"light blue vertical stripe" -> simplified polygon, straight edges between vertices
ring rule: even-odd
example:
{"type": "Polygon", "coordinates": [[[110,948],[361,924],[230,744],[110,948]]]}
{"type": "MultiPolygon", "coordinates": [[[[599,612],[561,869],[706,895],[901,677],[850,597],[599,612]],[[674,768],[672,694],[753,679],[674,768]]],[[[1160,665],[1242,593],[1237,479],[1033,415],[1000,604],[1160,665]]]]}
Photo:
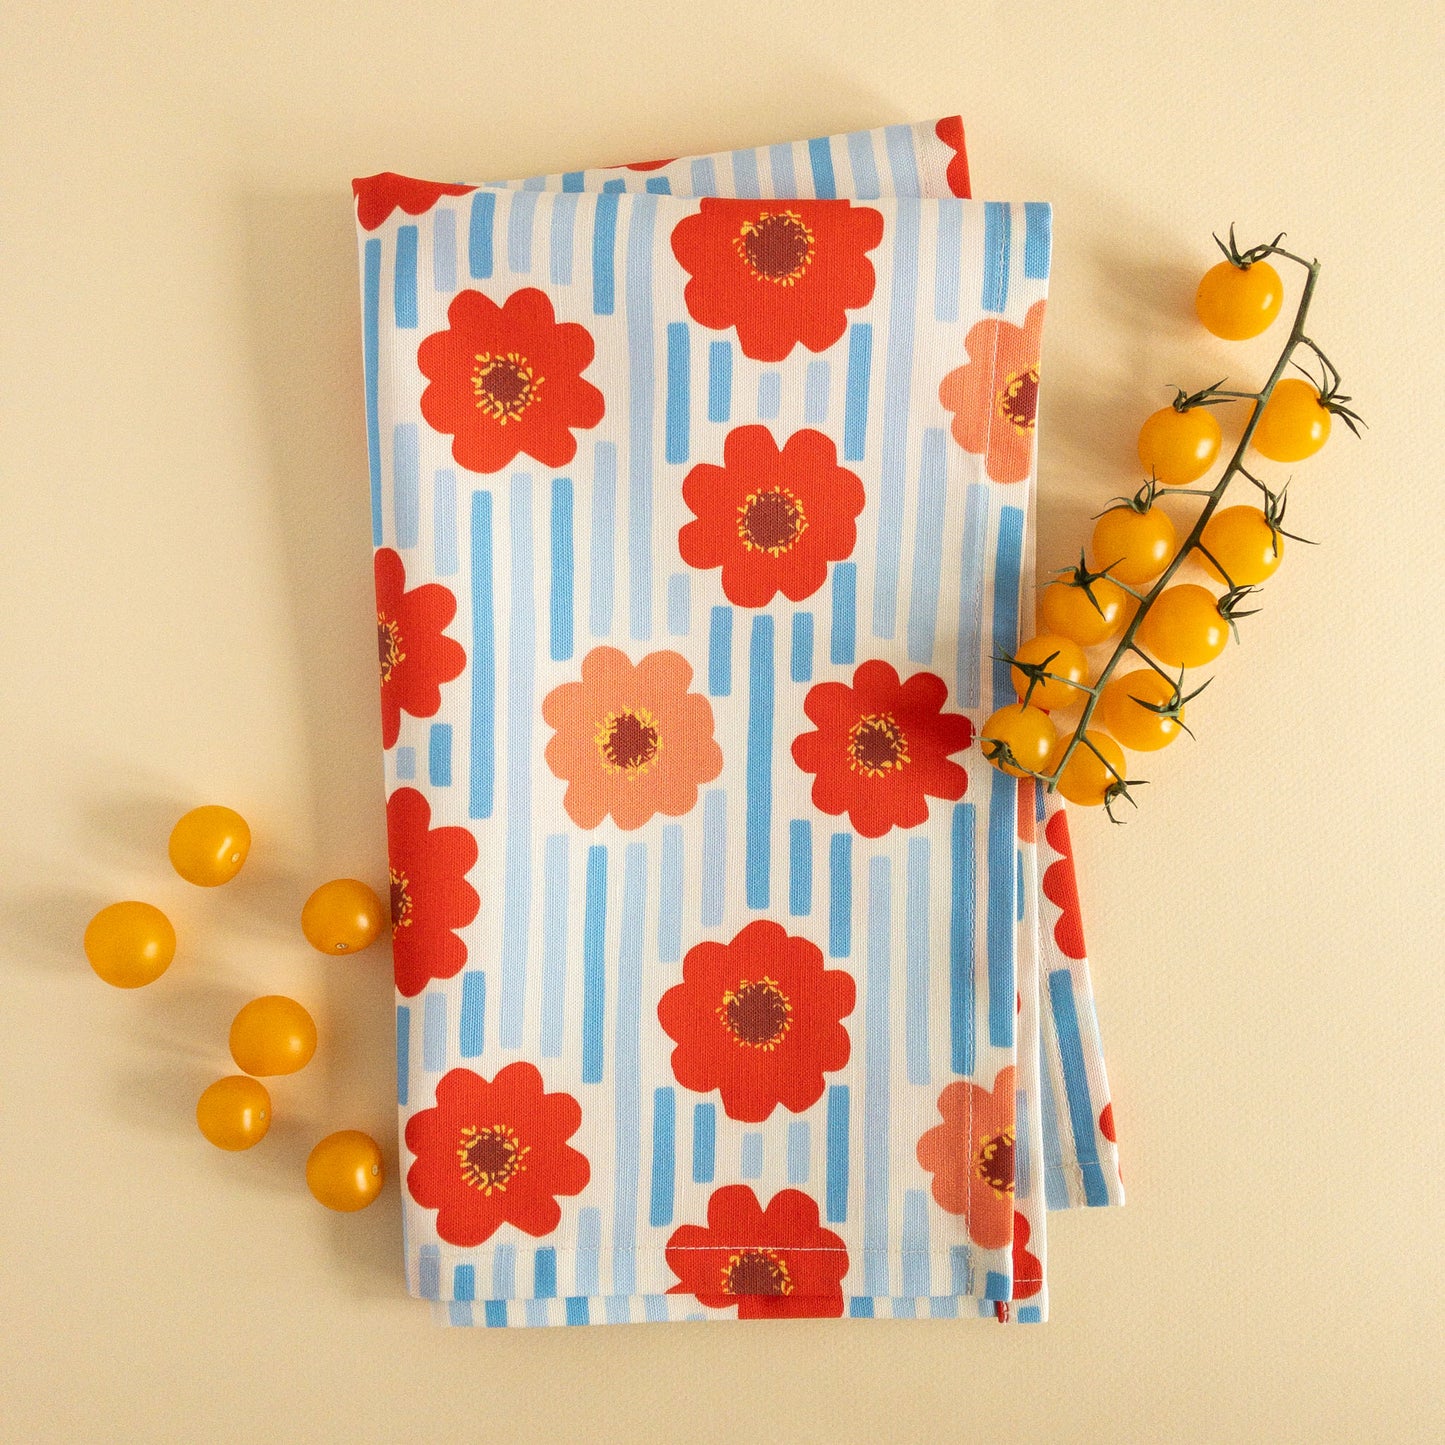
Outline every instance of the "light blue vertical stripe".
{"type": "Polygon", "coordinates": [[[849,1187],[850,1111],[849,1089],[847,1085],[833,1084],[828,1087],[826,1113],[826,1174],[825,1211],[827,1222],[837,1223],[846,1221],[849,1187]]]}
{"type": "MultiPolygon", "coordinates": [[[[561,188],[563,193],[581,193],[584,189],[585,177],[582,171],[563,173],[561,180],[561,188]]],[[[579,1289],[579,1293],[587,1293],[590,1291],[584,1291],[579,1289]]]]}
{"type": "Polygon", "coordinates": [[[832,622],[830,646],[830,659],[834,665],[850,665],[855,661],[856,638],[856,564],[849,562],[834,563],[831,582],[832,622]]]}
{"type": "Polygon", "coordinates": [[[652,250],[657,201],[654,196],[635,196],[632,205],[627,254],[627,311],[626,324],[630,365],[628,538],[630,629],[633,640],[646,641],[652,637],[653,517],[654,346],[652,270],[652,250]]]}
{"type": "Polygon", "coordinates": [[[771,194],[775,197],[789,198],[798,195],[793,156],[793,146],[789,143],[770,145],[769,154],[772,181],[771,194]]]}
{"type": "Polygon", "coordinates": [[[653,176],[647,178],[645,182],[645,192],[655,194],[671,194],[671,187],[669,179],[665,176],[653,176]]]}
{"type": "Polygon", "coordinates": [[[412,781],[416,775],[416,760],[415,749],[410,746],[398,746],[394,753],[397,780],[412,781]]]}
{"type": "Polygon", "coordinates": [[[965,497],[957,637],[956,692],[959,706],[976,709],[981,703],[980,665],[981,659],[986,540],[990,509],[989,488],[985,483],[968,484],[965,497]]]}
{"type": "Polygon", "coordinates": [[[572,658],[574,643],[574,587],[573,486],[570,477],[555,477],[552,484],[550,551],[551,575],[550,602],[550,656],[555,661],[564,661],[572,658]]]}
{"type": "Polygon", "coordinates": [[[829,869],[829,956],[836,959],[848,957],[851,952],[852,908],[852,833],[833,833],[830,843],[829,869]]]}
{"type": "Polygon", "coordinates": [[[459,1054],[466,1059],[481,1056],[484,1047],[486,976],[481,970],[469,969],[462,974],[462,997],[458,1033],[459,1054]]]}
{"type": "Polygon", "coordinates": [[[994,707],[998,708],[1016,700],[1009,664],[999,659],[999,654],[1013,655],[1020,638],[1019,625],[1020,585],[1025,513],[1019,507],[1005,506],[1000,509],[995,567],[993,608],[994,684],[994,707]]]}
{"type": "Polygon", "coordinates": [[[725,423],[730,419],[731,407],[732,346],[728,341],[712,341],[709,346],[709,370],[708,415],[710,422],[725,423]]]}
{"type": "Polygon", "coordinates": [[[904,1297],[926,1297],[932,1294],[927,1197],[922,1189],[912,1189],[904,1191],[900,1242],[901,1264],[901,1290],[904,1297]]]}
{"type": "Polygon", "coordinates": [[[617,463],[615,443],[598,442],[595,453],[592,504],[590,555],[590,597],[589,620],[592,636],[599,638],[608,636],[612,628],[614,612],[615,578],[617,463]]]}
{"type": "Polygon", "coordinates": [[[453,734],[452,724],[435,722],[429,729],[428,775],[430,784],[435,787],[450,787],[452,780],[452,756],[453,734]]]}
{"type": "Polygon", "coordinates": [[[601,845],[590,845],[587,856],[583,948],[582,1083],[599,1083],[602,1077],[604,1047],[603,1030],[605,1007],[605,947],[607,884],[607,848],[601,845]]]}
{"type": "Polygon", "coordinates": [[[421,1297],[431,1300],[439,1299],[440,1292],[440,1248],[435,1245],[421,1245],[418,1256],[418,1293],[421,1297]]]}
{"type": "Polygon", "coordinates": [[[847,140],[850,161],[853,173],[853,185],[850,195],[859,200],[871,200],[880,197],[879,181],[873,146],[873,135],[867,131],[857,131],[849,134],[847,140]]]}
{"type": "MultiPolygon", "coordinates": [[[[878,639],[890,639],[895,635],[903,519],[905,512],[907,447],[917,284],[920,203],[917,190],[901,192],[896,204],[894,245],[884,377],[884,400],[878,486],[878,524],[872,632],[878,639]]],[[[888,129],[890,156],[894,152],[894,129],[888,129]]],[[[911,139],[908,164],[912,167],[911,139]]]]}
{"type": "Polygon", "coordinates": [[[423,1068],[430,1072],[440,1072],[447,1068],[447,997],[439,992],[427,992],[424,996],[423,1035],[423,1068]]]}
{"type": "Polygon", "coordinates": [[[766,613],[753,618],[750,646],[749,713],[746,765],[746,897],[749,908],[761,909],[769,907],[770,888],[775,668],[774,643],[774,618],[766,613]]]}
{"type": "Polygon", "coordinates": [[[965,1245],[951,1245],[949,1251],[951,1281],[950,1286],[953,1295],[971,1295],[973,1274],[969,1247],[965,1245]]]}
{"type": "Polygon", "coordinates": [[[764,1138],[761,1132],[748,1131],[743,1134],[740,1147],[740,1164],[739,1177],[748,1181],[761,1180],[764,1164],[764,1138]]]}
{"type": "Polygon", "coordinates": [[[939,322],[954,323],[959,319],[963,204],[958,198],[944,198],[936,203],[937,226],[936,259],[934,290],[934,316],[939,322]]]}
{"type": "Polygon", "coordinates": [[[811,1146],[809,1122],[799,1119],[790,1122],[788,1127],[786,1160],[789,1185],[805,1185],[809,1179],[811,1146]]]}
{"type": "Polygon", "coordinates": [[[973,1072],[975,1055],[975,961],[976,875],[975,808],[973,804],[959,803],[953,808],[951,838],[951,874],[949,939],[950,961],[950,1058],[953,1074],[967,1076],[973,1072]]]}
{"type": "Polygon", "coordinates": [[[1074,1156],[1078,1163],[1084,1186],[1086,1203],[1091,1206],[1107,1205],[1108,1195],[1098,1157],[1095,1132],[1095,1115],[1090,1092],[1071,975],[1067,969],[1056,969],[1049,973],[1049,986],[1074,1146],[1074,1156]]]}
{"type": "Polygon", "coordinates": [[[827,361],[818,358],[810,361],[806,369],[804,387],[804,420],[807,425],[814,426],[820,425],[826,420],[830,379],[830,371],[827,361]]]}
{"type": "Polygon", "coordinates": [[[790,676],[794,682],[808,682],[812,679],[813,666],[814,615],[807,611],[800,611],[793,614],[791,629],[791,645],[790,676]]]}
{"type": "Polygon", "coordinates": [[[933,1319],[957,1319],[959,1311],[958,1301],[953,1295],[932,1296],[929,1301],[929,1317],[933,1319]]]}
{"type": "Polygon", "coordinates": [[[714,161],[709,156],[693,160],[691,167],[691,191],[694,196],[701,197],[718,195],[714,161]]]}
{"type": "Polygon", "coordinates": [[[1024,921],[1026,905],[1025,874],[1023,853],[1021,848],[1017,853],[1016,880],[1016,912],[1015,921],[1020,924],[1024,921]]]}
{"type": "Polygon", "coordinates": [[[781,407],[781,375],[775,371],[764,371],[759,375],[757,411],[759,419],[765,421],[777,420],[781,407]]]}
{"type": "Polygon", "coordinates": [[[485,491],[473,492],[471,510],[471,586],[472,626],[469,815],[473,820],[492,817],[494,798],[495,742],[495,639],[492,550],[492,493],[485,491]]]}
{"type": "Polygon", "coordinates": [[[600,1268],[601,1212],[599,1208],[588,1206],[578,1211],[575,1288],[578,1296],[596,1296],[600,1291],[600,1268]]]}
{"type": "Polygon", "coordinates": [[[694,1106],[692,1154],[692,1175],[694,1183],[712,1183],[715,1171],[716,1133],[716,1108],[712,1103],[699,1103],[694,1106]]]}
{"type": "Polygon", "coordinates": [[[573,277],[573,257],[575,226],[578,199],[576,194],[559,194],[553,197],[550,226],[549,247],[549,276],[553,285],[571,285],[573,277]]]}
{"type": "Polygon", "coordinates": [[[685,322],[670,322],[667,327],[667,389],[665,435],[665,456],[668,463],[682,463],[688,459],[690,442],[689,434],[690,414],[690,363],[689,328],[685,322]]]}
{"type": "Polygon", "coordinates": [[[510,561],[506,742],[506,812],[500,967],[499,1040],[504,1048],[518,1048],[522,1042],[531,899],[531,821],[536,632],[533,529],[533,478],[528,472],[512,473],[509,496],[510,561]]]}
{"type": "Polygon", "coordinates": [[[681,957],[682,919],[682,899],[684,876],[684,842],[682,824],[669,823],[662,825],[660,843],[660,867],[658,921],[658,962],[663,963],[677,963],[681,957]]]}
{"type": "Polygon", "coordinates": [[[562,1055],[564,1031],[567,957],[568,950],[567,925],[570,886],[569,871],[569,840],[566,834],[547,835],[544,845],[543,944],[539,1055],[544,1058],[556,1058],[562,1055]]]}
{"type": "Polygon", "coordinates": [[[453,1297],[458,1302],[469,1303],[475,1300],[475,1267],[470,1264],[459,1264],[454,1267],[453,1297]]]}
{"type": "Polygon", "coordinates": [[[726,793],[721,789],[708,789],[703,796],[702,851],[702,868],[700,910],[700,920],[704,928],[715,928],[721,925],[724,910],[726,862],[726,793]]]}
{"type": "Polygon", "coordinates": [[[534,1251],[534,1272],[533,1295],[537,1300],[555,1298],[557,1293],[556,1272],[556,1250],[551,1247],[541,1247],[534,1251]]]}
{"type": "Polygon", "coordinates": [[[809,819],[793,819],[789,825],[790,861],[790,878],[789,901],[790,914],[795,917],[809,916],[812,908],[812,870],[813,852],[812,825],[809,819]]]}
{"type": "Polygon", "coordinates": [[[756,151],[744,149],[732,152],[732,167],[734,183],[734,194],[741,198],[755,198],[760,196],[760,187],[756,151]]]}
{"type": "Polygon", "coordinates": [[[1059,1113],[1052,1080],[1052,1071],[1046,1059],[1042,1068],[1041,1110],[1044,1147],[1044,1186],[1046,1206],[1054,1212],[1070,1207],[1069,1191],[1063,1170],[1062,1151],[1059,1129],[1059,1113]]]}
{"type": "Polygon", "coordinates": [[[1046,203],[1029,202],[1024,204],[1025,229],[1024,276],[1030,279],[1044,279],[1049,275],[1051,250],[1051,207],[1046,203]]]}
{"type": "Polygon", "coordinates": [[[644,1317],[647,1322],[665,1322],[669,1319],[668,1309],[669,1301],[667,1295],[643,1295],[644,1317]]]}
{"type": "Polygon", "coordinates": [[[1009,286],[1011,227],[1011,209],[1006,202],[984,202],[985,216],[984,256],[981,306],[985,311],[1001,312],[1006,308],[1009,286]]]}
{"type": "Polygon", "coordinates": [[[869,860],[869,880],[865,1020],[863,1164],[863,1268],[864,1290],[875,1295],[889,1294],[890,1034],[891,902],[890,858],[876,855],[869,860]]]}
{"type": "Polygon", "coordinates": [[[393,434],[393,502],[396,545],[400,548],[411,548],[417,546],[419,530],[419,453],[418,430],[416,423],[400,423],[395,426],[393,434]]]}
{"type": "Polygon", "coordinates": [[[926,836],[910,836],[906,864],[905,939],[906,969],[905,1031],[907,1077],[911,1084],[927,1086],[931,1083],[929,1026],[930,976],[931,972],[929,903],[930,895],[930,839],[926,836]]]}
{"type": "Polygon", "coordinates": [[[401,225],[396,232],[395,266],[393,280],[393,295],[395,324],[398,329],[411,329],[417,327],[417,275],[418,227],[414,225],[401,225]]]}
{"type": "Polygon", "coordinates": [[[615,309],[615,251],[618,208],[618,194],[614,191],[605,191],[596,201],[592,244],[593,313],[600,315],[612,315],[615,309]]]}
{"type": "Polygon", "coordinates": [[[856,323],[849,327],[848,359],[845,386],[845,402],[843,448],[843,460],[858,461],[864,459],[870,386],[872,349],[872,327],[870,323],[856,323]]]}
{"type": "Polygon", "coordinates": [[[379,547],[383,542],[382,505],[381,451],[379,416],[379,310],[381,259],[381,239],[373,236],[364,245],[363,282],[364,379],[367,425],[373,546],[379,547]]]}
{"type": "Polygon", "coordinates": [[[1030,1146],[1031,1133],[1030,1098],[1027,1090],[1020,1088],[1015,1092],[1015,1197],[1021,1199],[1028,1198],[1031,1191],[1033,1162],[1030,1146]]]}
{"type": "Polygon", "coordinates": [[[473,279],[488,279],[493,273],[493,247],[492,234],[496,198],[493,192],[479,191],[473,194],[469,217],[468,252],[468,263],[470,275],[473,279]]]}
{"type": "Polygon", "coordinates": [[[885,145],[890,167],[894,180],[895,194],[901,197],[919,197],[923,194],[917,168],[912,127],[906,124],[891,125],[885,129],[885,145]]]}
{"type": "Polygon", "coordinates": [[[690,630],[690,576],[680,572],[669,575],[667,591],[667,625],[669,633],[675,637],[686,636],[690,630]]]}
{"type": "Polygon", "coordinates": [[[433,214],[432,250],[433,256],[433,290],[446,295],[456,290],[456,212],[448,207],[438,207],[433,214]]]}
{"type": "Polygon", "coordinates": [[[495,1246],[493,1252],[493,1271],[492,1294],[495,1299],[509,1300],[515,1297],[515,1245],[507,1242],[495,1246]]]}
{"type": "Polygon", "coordinates": [[[831,199],[836,198],[837,193],[830,141],[828,137],[819,137],[809,140],[808,145],[810,164],[813,176],[815,196],[820,199],[831,199]]]}
{"type": "Polygon", "coordinates": [[[407,1006],[399,1005],[396,1010],[397,1100],[399,1107],[407,1107],[409,1100],[410,1041],[411,1009],[407,1006]]]}
{"type": "Polygon", "coordinates": [[[917,1300],[910,1296],[900,1296],[892,1299],[892,1308],[891,1319],[912,1319],[917,1317],[917,1300]]]}
{"type": "Polygon", "coordinates": [[[631,842],[625,847],[618,965],[614,1073],[616,1158],[612,1282],[614,1292],[623,1296],[634,1292],[638,1197],[641,1165],[641,1026],[642,962],[646,890],[647,848],[643,842],[631,842]]]}
{"type": "Polygon", "coordinates": [[[731,694],[732,635],[733,611],[731,607],[719,605],[711,608],[708,649],[708,689],[710,696],[725,697],[731,694]]]}
{"type": "Polygon", "coordinates": [[[654,1227],[670,1224],[673,1217],[675,1181],[675,1092],[669,1086],[654,1089],[652,1170],[651,1175],[650,1222],[654,1227]]]}
{"type": "Polygon", "coordinates": [[[449,468],[437,469],[434,477],[433,528],[434,571],[438,577],[451,577],[459,571],[457,497],[456,472],[449,468]]]}
{"type": "Polygon", "coordinates": [[[942,539],[945,523],[946,477],[945,431],[937,428],[926,428],[922,439],[914,546],[912,586],[910,595],[907,634],[910,660],[924,664],[931,663],[934,650],[940,585],[942,539]]]}
{"type": "Polygon", "coordinates": [[[520,190],[530,193],[546,191],[547,187],[547,179],[545,175],[529,177],[523,180],[520,190]]]}

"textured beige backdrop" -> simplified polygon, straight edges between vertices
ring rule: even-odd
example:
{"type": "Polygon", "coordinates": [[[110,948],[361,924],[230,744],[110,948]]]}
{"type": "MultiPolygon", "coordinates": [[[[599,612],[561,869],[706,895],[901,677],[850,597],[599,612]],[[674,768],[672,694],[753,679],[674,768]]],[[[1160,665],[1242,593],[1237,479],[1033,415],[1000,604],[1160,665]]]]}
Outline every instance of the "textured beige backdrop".
{"type": "Polygon", "coordinates": [[[0,202],[0,538],[0,1437],[7,1441],[1169,1442],[1422,1441],[1445,1437],[1442,1250],[1442,710],[1441,23],[1436,3],[960,3],[566,0],[536,4],[30,0],[5,7],[0,202]],[[305,1193],[301,1168],[311,1140],[343,1125],[371,1129],[394,1161],[390,993],[384,954],[326,963],[300,941],[295,912],[311,885],[339,873],[384,878],[357,299],[348,178],[381,169],[483,179],[844,130],[956,111],[966,115],[977,194],[1053,200],[1057,251],[1046,351],[1041,564],[1064,563],[1103,500],[1134,483],[1133,433],[1166,384],[1247,375],[1268,349],[1215,343],[1190,320],[1193,283],[1231,219],[1252,239],[1279,229],[1326,261],[1314,321],[1372,426],[1299,469],[1291,520],[1326,546],[1295,549],[1192,718],[1200,738],[1163,756],[1128,828],[1081,819],[1077,850],[1131,1204],[1051,1223],[1054,1323],[1020,1330],[947,1322],[441,1333],[401,1291],[397,1190],[359,1217],[328,1216],[305,1193]],[[194,1132],[193,1097],[222,1070],[230,1013],[252,991],[294,991],[317,1012],[323,1041],[313,1067],[273,1089],[282,1120],[255,1155],[220,1156],[194,1132]],[[85,919],[106,900],[139,894],[173,910],[184,944],[169,975],[137,995],[100,986],[78,947],[85,919]],[[251,862],[235,885],[204,895],[168,873],[164,838],[177,813],[204,800],[237,805],[257,834],[251,862]]]}

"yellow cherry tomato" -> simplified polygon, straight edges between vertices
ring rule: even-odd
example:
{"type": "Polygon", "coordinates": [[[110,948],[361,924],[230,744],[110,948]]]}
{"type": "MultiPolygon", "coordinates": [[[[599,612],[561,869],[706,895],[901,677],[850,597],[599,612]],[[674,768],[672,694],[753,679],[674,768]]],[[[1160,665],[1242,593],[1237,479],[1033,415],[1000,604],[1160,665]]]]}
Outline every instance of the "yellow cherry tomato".
{"type": "Polygon", "coordinates": [[[1181,722],[1172,717],[1166,717],[1141,704],[1168,705],[1174,700],[1174,684],[1153,670],[1146,669],[1111,678],[1101,691],[1098,713],[1111,734],[1125,747],[1135,751],[1152,751],[1166,746],[1182,732],[1181,722]]]}
{"type": "Polygon", "coordinates": [[[345,1129],[327,1136],[314,1147],[307,1160],[306,1177],[309,1190],[320,1203],[337,1212],[354,1212],[372,1203],[378,1196],[385,1182],[384,1164],[381,1152],[375,1141],[363,1132],[345,1129]]]}
{"type": "Polygon", "coordinates": [[[302,909],[301,924],[304,935],[314,948],[328,954],[356,952],[369,946],[377,938],[385,919],[383,905],[375,892],[365,883],[355,879],[343,878],[323,884],[311,894],[302,909]]]}
{"type": "Polygon", "coordinates": [[[102,909],[91,919],[85,931],[83,945],[87,958],[96,974],[107,983],[120,988],[135,988],[149,984],[166,971],[174,957],[176,942],[174,929],[166,915],[152,904],[136,901],[123,901],[102,909]]]}
{"type": "Polygon", "coordinates": [[[1273,531],[1263,511],[1253,506],[1242,505],[1215,512],[1203,530],[1201,540],[1209,555],[1200,554],[1200,561],[1209,573],[1227,585],[1255,585],[1267,579],[1275,572],[1282,558],[1284,538],[1273,531]],[[1211,557],[1219,562],[1218,568],[1210,561],[1211,557]]]}
{"type": "Polygon", "coordinates": [[[1225,260],[1212,267],[1201,280],[1196,294],[1196,312],[1203,325],[1213,334],[1223,339],[1242,340],[1258,336],[1272,324],[1280,312],[1283,296],[1283,286],[1278,273],[1268,261],[1257,261],[1244,268],[1225,260]]]}
{"type": "Polygon", "coordinates": [[[230,1052],[237,1065],[248,1074],[266,1076],[294,1073],[304,1067],[314,1055],[317,1042],[317,1031],[311,1016],[301,1004],[286,996],[270,995],[251,1000],[234,1016],[229,1035],[230,1052]]]}
{"type": "Polygon", "coordinates": [[[1106,579],[1099,579],[1090,584],[1093,602],[1083,587],[1061,580],[1050,583],[1040,595],[1038,608],[1040,624],[1048,632],[1065,638],[1085,647],[1097,645],[1116,635],[1125,626],[1130,598],[1120,587],[1106,579]]]}
{"type": "Polygon", "coordinates": [[[245,862],[251,843],[250,829],[243,817],[232,809],[217,805],[207,805],[191,810],[175,824],[169,839],[169,855],[176,872],[185,880],[198,886],[211,887],[222,885],[235,877],[245,862]]]}
{"type": "Polygon", "coordinates": [[[1177,543],[1176,531],[1171,518],[1158,506],[1141,513],[1130,507],[1116,507],[1102,514],[1095,523],[1089,550],[1089,564],[1092,570],[1107,570],[1111,576],[1130,586],[1137,586],[1154,580],[1174,557],[1177,543]]]}
{"type": "Polygon", "coordinates": [[[1197,667],[1217,658],[1227,643],[1229,632],[1227,620],[1219,613],[1216,597],[1206,588],[1193,583],[1165,588],[1154,601],[1135,634],[1140,645],[1157,661],[1168,667],[1197,667]]]}
{"type": "Polygon", "coordinates": [[[220,1078],[205,1089],[197,1102],[196,1115],[199,1129],[209,1142],[222,1150],[239,1151],[252,1147],[265,1137],[271,1122],[271,1103],[268,1091],[258,1080],[242,1075],[220,1078]]]}
{"type": "Polygon", "coordinates": [[[1221,430],[1207,407],[1196,406],[1183,411],[1168,405],[1147,418],[1139,432],[1138,455],[1146,473],[1165,485],[1174,486],[1186,485],[1202,477],[1216,460],[1221,444],[1221,430]]]}
{"type": "MultiPolygon", "coordinates": [[[[1099,806],[1105,802],[1110,789],[1125,777],[1125,762],[1123,753],[1116,742],[1105,733],[1090,729],[1083,736],[1095,745],[1107,760],[1108,765],[1081,741],[1072,753],[1057,782],[1057,790],[1069,801],[1081,806],[1099,806]]],[[[1059,740],[1049,760],[1049,772],[1056,769],[1069,740],[1066,736],[1059,740]]]]}
{"type": "Polygon", "coordinates": [[[997,710],[986,720],[980,733],[980,743],[986,756],[1000,770],[1017,777],[1043,770],[1057,737],[1057,729],[1048,715],[1035,707],[1011,704],[997,710]],[[1017,765],[990,757],[990,740],[1005,743],[1017,765]]]}
{"type": "Polygon", "coordinates": [[[1310,382],[1288,376],[1276,383],[1251,440],[1254,449],[1270,460],[1287,463],[1303,460],[1315,454],[1329,438],[1331,427],[1331,414],[1320,402],[1320,393],[1310,382]]]}
{"type": "MultiPolygon", "coordinates": [[[[1088,683],[1088,664],[1082,648],[1068,638],[1051,634],[1041,634],[1020,644],[1013,655],[1024,663],[1045,664],[1049,676],[1035,686],[1030,697],[1031,707],[1052,711],[1065,709],[1082,703],[1087,695],[1080,689],[1088,683]]],[[[1010,672],[1014,687],[1021,700],[1028,690],[1031,681],[1019,667],[1013,667],[1010,672]]]]}

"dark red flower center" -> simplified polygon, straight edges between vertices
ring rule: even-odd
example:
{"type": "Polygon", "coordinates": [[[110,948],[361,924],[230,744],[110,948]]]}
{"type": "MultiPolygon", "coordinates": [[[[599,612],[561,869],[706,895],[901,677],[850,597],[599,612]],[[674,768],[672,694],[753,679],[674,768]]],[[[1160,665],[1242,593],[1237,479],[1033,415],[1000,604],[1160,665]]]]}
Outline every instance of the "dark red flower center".
{"type": "Polygon", "coordinates": [[[1013,1194],[1014,1187],[1015,1130],[1009,1127],[998,1134],[987,1137],[980,1143],[974,1162],[975,1175],[1000,1194],[1013,1194]]]}
{"type": "Polygon", "coordinates": [[[851,768],[871,778],[885,777],[890,771],[901,770],[910,759],[906,735],[891,714],[881,713],[864,715],[850,729],[847,746],[851,768]]]}
{"type": "Polygon", "coordinates": [[[1032,366],[1010,376],[999,391],[997,401],[999,414],[1017,429],[1023,431],[1031,431],[1035,428],[1039,376],[1037,368],[1032,366]]]}
{"type": "Polygon", "coordinates": [[[794,1285],[785,1259],[774,1251],[759,1249],[745,1249],[731,1255],[723,1270],[723,1292],[731,1295],[782,1296],[792,1293],[794,1285]]]}
{"type": "Polygon", "coordinates": [[[526,1167],[526,1157],[530,1152],[530,1146],[522,1143],[513,1129],[503,1123],[485,1126],[468,1125],[463,1128],[457,1150],[463,1181],[486,1195],[505,1189],[510,1181],[526,1167]]]}
{"type": "Polygon", "coordinates": [[[775,981],[766,976],[755,981],[741,980],[736,988],[724,991],[723,1000],[717,1011],[723,1022],[739,1043],[764,1050],[770,1050],[776,1047],[791,1026],[791,1002],[775,981]]]}
{"type": "Polygon", "coordinates": [[[495,354],[484,352],[476,355],[471,379],[477,407],[502,425],[519,418],[536,399],[543,381],[525,357],[517,353],[495,354]]]}
{"type": "Polygon", "coordinates": [[[394,936],[398,930],[410,925],[412,921],[412,899],[410,891],[410,879],[393,866],[390,870],[390,911],[394,936]]]}
{"type": "Polygon", "coordinates": [[[662,746],[655,720],[645,709],[635,708],[609,714],[598,729],[596,742],[605,764],[610,770],[623,772],[632,777],[638,776],[656,760],[662,746]]]}
{"type": "Polygon", "coordinates": [[[765,551],[775,556],[785,553],[800,539],[808,524],[803,507],[797,496],[783,487],[751,492],[738,509],[737,527],[740,538],[749,549],[765,551]]]}
{"type": "Polygon", "coordinates": [[[797,213],[790,211],[764,213],[756,219],[745,222],[734,240],[734,247],[756,277],[782,285],[793,285],[801,277],[814,256],[815,242],[813,233],[797,213]]]}
{"type": "Polygon", "coordinates": [[[396,666],[406,657],[401,648],[401,641],[398,623],[378,613],[378,648],[381,679],[383,683],[389,681],[396,666]]]}

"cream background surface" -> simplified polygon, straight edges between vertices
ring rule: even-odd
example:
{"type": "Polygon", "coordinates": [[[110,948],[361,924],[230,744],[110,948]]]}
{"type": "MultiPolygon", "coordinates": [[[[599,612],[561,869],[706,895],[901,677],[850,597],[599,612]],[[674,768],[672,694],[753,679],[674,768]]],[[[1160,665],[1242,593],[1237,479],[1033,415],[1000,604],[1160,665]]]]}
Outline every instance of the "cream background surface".
{"type": "Polygon", "coordinates": [[[1445,1436],[1442,1227],[1442,798],[1441,201],[1442,22],[1436,5],[953,3],[384,3],[38,2],[9,7],[4,24],[0,324],[0,630],[0,1438],[9,1441],[1424,1441],[1445,1436]],[[397,1188],[358,1217],[328,1216],[305,1193],[301,1167],[313,1139],[342,1126],[373,1131],[394,1166],[391,993],[381,950],[339,964],[310,953],[294,920],[309,888],[338,874],[385,879],[351,176],[383,169],[477,180],[818,134],[963,111],[977,195],[1053,200],[1057,251],[1045,347],[1040,564],[1064,565],[1107,498],[1134,485],[1133,434],[1166,385],[1258,376],[1273,343],[1227,347],[1192,322],[1192,286],[1231,219],[1249,239],[1278,231],[1325,262],[1313,325],[1371,426],[1297,469],[1290,524],[1326,545],[1294,548],[1190,719],[1198,735],[1158,759],[1128,828],[1077,820],[1081,882],[1130,1199],[1126,1210],[1051,1219],[1053,1323],[1019,1330],[950,1322],[443,1332],[401,1290],[397,1188]],[[220,1156],[194,1132],[194,1096],[223,1071],[228,1019],[248,995],[293,992],[317,1013],[323,1044],[312,1067],[272,1090],[280,1121],[253,1155],[220,1156]],[[85,967],[79,936],[96,907],[134,895],[171,910],[183,948],[161,982],[133,995],[105,989],[85,967]],[[169,873],[164,840],[174,817],[204,800],[238,806],[257,838],[236,884],[203,894],[169,873]]]}

